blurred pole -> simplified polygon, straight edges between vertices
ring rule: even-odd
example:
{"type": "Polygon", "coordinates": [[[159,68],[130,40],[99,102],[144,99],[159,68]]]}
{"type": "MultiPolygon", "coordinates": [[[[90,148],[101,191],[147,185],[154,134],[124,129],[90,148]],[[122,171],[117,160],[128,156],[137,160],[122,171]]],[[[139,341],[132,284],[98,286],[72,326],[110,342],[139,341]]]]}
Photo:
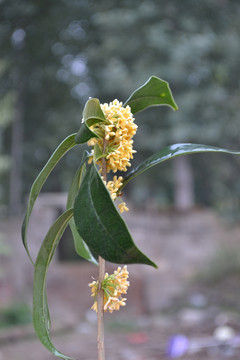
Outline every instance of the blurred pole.
{"type": "Polygon", "coordinates": [[[187,210],[191,209],[194,205],[195,201],[194,200],[194,184],[192,168],[188,156],[180,156],[175,158],[173,167],[174,171],[174,184],[175,182],[174,191],[174,203],[175,207],[179,210],[187,210]]]}
{"type": "Polygon", "coordinates": [[[20,89],[17,95],[14,117],[12,125],[11,148],[11,167],[10,174],[9,197],[9,214],[14,215],[19,214],[21,210],[21,204],[22,182],[22,176],[21,172],[22,166],[22,154],[23,132],[23,105],[21,97],[21,93],[20,89]]]}

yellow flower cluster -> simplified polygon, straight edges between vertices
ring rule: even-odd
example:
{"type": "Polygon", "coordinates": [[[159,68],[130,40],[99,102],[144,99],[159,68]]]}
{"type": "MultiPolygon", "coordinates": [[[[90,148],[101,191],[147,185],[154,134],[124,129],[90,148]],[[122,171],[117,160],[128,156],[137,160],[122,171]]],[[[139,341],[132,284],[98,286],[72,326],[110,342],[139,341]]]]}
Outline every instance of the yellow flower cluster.
{"type": "Polygon", "coordinates": [[[114,176],[112,181],[108,181],[106,185],[106,186],[109,191],[111,195],[112,200],[115,201],[117,198],[117,192],[122,185],[122,182],[123,178],[121,175],[120,177],[114,176]]]}
{"type": "Polygon", "coordinates": [[[91,130],[95,132],[101,138],[93,138],[88,141],[88,145],[91,146],[98,144],[101,151],[105,154],[107,162],[107,172],[111,171],[115,172],[120,171],[127,171],[127,167],[131,167],[130,161],[133,157],[133,154],[137,151],[133,150],[133,142],[132,138],[135,134],[138,126],[134,123],[134,119],[129,106],[123,107],[121,102],[115,99],[114,101],[109,104],[105,103],[101,104],[101,108],[106,118],[107,122],[102,122],[91,126],[91,130]]]}
{"type": "Polygon", "coordinates": [[[107,148],[107,169],[108,173],[111,169],[113,172],[120,171],[127,171],[127,167],[131,167],[130,161],[133,157],[133,153],[137,152],[133,148],[133,142],[132,138],[135,134],[138,126],[134,123],[134,119],[129,106],[128,105],[125,109],[122,105],[122,103],[115,99],[114,101],[109,104],[105,103],[106,104],[101,105],[102,110],[109,124],[105,126],[105,139],[108,143],[107,148]]]}
{"type": "MultiPolygon", "coordinates": [[[[115,310],[119,310],[121,306],[125,306],[126,298],[122,298],[122,294],[126,294],[129,286],[129,282],[127,281],[129,274],[127,270],[127,266],[122,267],[124,268],[119,267],[112,275],[105,274],[105,277],[102,283],[102,290],[104,290],[104,309],[105,313],[108,310],[111,314],[115,310]]],[[[98,281],[94,281],[88,285],[91,287],[92,296],[93,296],[95,300],[93,305],[91,308],[97,312],[97,299],[98,285],[98,281]]]]}
{"type": "MultiPolygon", "coordinates": [[[[110,193],[112,199],[114,202],[117,198],[117,192],[122,185],[123,177],[121,176],[119,177],[115,176],[114,175],[113,180],[107,182],[106,186],[110,193]]],[[[129,209],[127,207],[125,202],[123,202],[118,205],[118,206],[120,210],[121,214],[122,213],[125,211],[129,211],[129,209]]]]}
{"type": "MultiPolygon", "coordinates": [[[[132,138],[135,134],[138,126],[134,123],[134,119],[129,106],[123,107],[121,102],[115,99],[114,101],[109,104],[101,104],[101,107],[107,122],[101,122],[91,126],[91,130],[95,132],[100,138],[93,138],[88,141],[88,145],[91,146],[98,145],[101,152],[106,159],[107,172],[127,171],[127,167],[131,166],[130,161],[133,157],[133,154],[137,151],[133,150],[133,142],[132,138]]],[[[117,192],[121,186],[123,178],[121,177],[114,176],[113,180],[109,181],[106,185],[111,195],[113,201],[115,201],[117,197],[117,192]]],[[[121,213],[129,210],[124,202],[118,205],[121,213]]],[[[100,167],[100,173],[102,172],[101,163],[101,159],[96,162],[100,167]]],[[[92,150],[92,155],[89,159],[89,163],[93,161],[94,150],[92,150]]]]}

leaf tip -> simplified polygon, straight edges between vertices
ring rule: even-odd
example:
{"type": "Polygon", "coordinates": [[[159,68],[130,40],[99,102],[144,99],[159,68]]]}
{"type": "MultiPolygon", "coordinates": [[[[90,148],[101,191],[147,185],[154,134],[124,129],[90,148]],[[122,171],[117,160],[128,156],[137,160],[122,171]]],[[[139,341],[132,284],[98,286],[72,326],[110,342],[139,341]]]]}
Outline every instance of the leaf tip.
{"type": "Polygon", "coordinates": [[[147,264],[155,268],[156,269],[158,269],[158,265],[154,263],[154,262],[150,260],[150,263],[147,264]]]}
{"type": "Polygon", "coordinates": [[[179,110],[179,108],[177,104],[175,103],[174,102],[173,110],[175,111],[179,110]]]}

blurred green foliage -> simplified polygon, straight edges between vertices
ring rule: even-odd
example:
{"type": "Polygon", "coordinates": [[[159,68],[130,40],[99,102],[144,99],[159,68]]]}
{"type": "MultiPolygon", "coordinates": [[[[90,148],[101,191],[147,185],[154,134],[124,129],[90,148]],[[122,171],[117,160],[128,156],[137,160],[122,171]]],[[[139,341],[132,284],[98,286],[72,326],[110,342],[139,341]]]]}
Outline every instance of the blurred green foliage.
{"type": "MultiPolygon", "coordinates": [[[[5,94],[4,94],[0,100],[0,175],[1,179],[3,179],[1,182],[2,186],[0,186],[0,200],[4,195],[5,187],[7,180],[11,164],[11,158],[9,154],[5,151],[4,150],[4,136],[7,130],[11,123],[13,117],[14,101],[14,93],[10,91],[5,94]]],[[[0,73],[1,75],[1,70],[4,69],[0,61],[0,73]]]]}
{"type": "Polygon", "coordinates": [[[4,240],[5,236],[1,233],[0,234],[0,255],[8,256],[10,253],[10,249],[8,245],[6,245],[6,242],[4,240]]]}
{"type": "Polygon", "coordinates": [[[20,303],[16,303],[8,307],[0,309],[0,328],[5,328],[14,325],[20,325],[29,323],[32,321],[31,312],[28,306],[25,304],[20,303]]]}
{"type": "MultiPolygon", "coordinates": [[[[102,102],[117,98],[124,101],[132,91],[147,80],[151,74],[165,79],[169,82],[180,111],[172,112],[167,109],[150,109],[143,114],[137,115],[137,122],[140,128],[136,136],[134,147],[138,152],[135,158],[135,164],[163,146],[176,142],[195,142],[235,149],[239,149],[239,137],[240,131],[238,109],[240,93],[239,83],[240,35],[240,4],[238,0],[227,1],[223,0],[174,0],[167,3],[163,0],[136,0],[128,1],[106,0],[98,2],[90,0],[29,1],[3,0],[0,4],[0,33],[1,57],[0,80],[0,103],[9,94],[15,94],[18,110],[22,112],[23,136],[22,194],[27,192],[34,178],[60,140],[68,134],[78,130],[83,105],[89,96],[99,97],[102,102]]],[[[196,201],[206,205],[212,205],[225,212],[239,214],[240,204],[239,158],[216,155],[195,155],[190,159],[194,173],[196,201]]],[[[173,203],[173,171],[169,163],[135,180],[136,189],[126,188],[130,196],[142,206],[149,197],[161,207],[173,203]]],[[[47,184],[45,191],[61,191],[66,189],[79,161],[79,151],[74,150],[62,161],[61,173],[57,167],[54,179],[47,184]]],[[[11,146],[11,129],[15,114],[7,126],[0,126],[0,147],[8,162],[5,166],[5,175],[1,184],[0,200],[7,202],[7,176],[11,146]]],[[[7,112],[13,111],[10,103],[7,112]]]]}

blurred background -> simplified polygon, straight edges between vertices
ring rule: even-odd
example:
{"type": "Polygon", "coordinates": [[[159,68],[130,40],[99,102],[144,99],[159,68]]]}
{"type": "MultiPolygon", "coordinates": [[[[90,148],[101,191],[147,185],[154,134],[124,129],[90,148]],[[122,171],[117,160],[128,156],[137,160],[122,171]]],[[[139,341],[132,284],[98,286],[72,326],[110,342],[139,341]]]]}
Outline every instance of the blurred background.
{"type": "MultiPolygon", "coordinates": [[[[0,0],[0,255],[0,359],[32,359],[31,351],[37,350],[34,359],[52,359],[34,337],[31,322],[31,301],[32,269],[21,244],[20,229],[31,184],[56,147],[67,135],[78,131],[81,121],[83,107],[88,97],[98,97],[103,104],[116,98],[123,102],[153,74],[169,82],[179,109],[176,113],[169,108],[155,107],[135,115],[139,128],[133,145],[137,151],[133,166],[163,147],[178,142],[193,142],[239,150],[240,125],[239,121],[240,5],[239,0],[173,0],[169,2],[162,0],[104,0],[100,1],[88,0],[0,0]]],[[[152,169],[128,185],[124,194],[131,211],[125,217],[137,244],[157,262],[159,270],[149,269],[142,266],[130,266],[131,285],[127,307],[120,313],[107,319],[111,345],[107,345],[112,360],[126,358],[135,360],[152,359],[165,359],[165,350],[169,337],[177,331],[195,339],[211,338],[215,342],[217,330],[236,334],[240,330],[239,313],[240,309],[239,294],[240,262],[239,248],[240,188],[240,158],[222,154],[198,154],[178,158],[152,169]],[[131,314],[135,322],[128,320],[131,314]]],[[[75,255],[70,234],[66,232],[60,245],[49,276],[50,307],[53,312],[56,341],[65,347],[65,352],[88,359],[96,359],[95,336],[95,317],[89,310],[89,292],[87,285],[96,272],[95,266],[79,260],[75,255]],[[81,350],[80,337],[83,341],[81,350]]],[[[32,252],[36,253],[46,231],[65,206],[66,192],[76,171],[84,146],[79,146],[65,156],[47,181],[33,215],[29,237],[32,252]]],[[[190,355],[184,354],[184,359],[219,359],[227,357],[239,360],[240,352],[238,345],[221,347],[213,346],[190,355]]]]}

